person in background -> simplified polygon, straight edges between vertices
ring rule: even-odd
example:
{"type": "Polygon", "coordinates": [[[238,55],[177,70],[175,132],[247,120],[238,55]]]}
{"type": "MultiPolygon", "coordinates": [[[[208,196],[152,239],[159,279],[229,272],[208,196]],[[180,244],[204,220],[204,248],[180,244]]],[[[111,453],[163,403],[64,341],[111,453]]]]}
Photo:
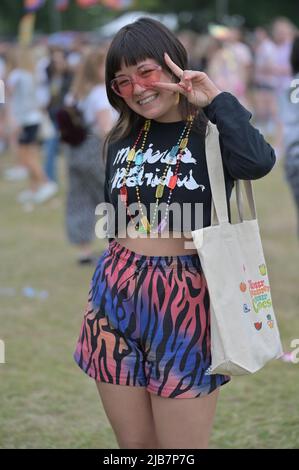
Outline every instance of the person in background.
{"type": "MultiPolygon", "coordinates": [[[[199,36],[198,34],[191,30],[181,30],[177,35],[178,40],[183,44],[188,54],[188,65],[191,69],[195,69],[202,70],[204,65],[201,60],[201,58],[198,54],[197,47],[199,36]]],[[[202,39],[202,37],[199,38],[202,39]]]]}
{"type": "MultiPolygon", "coordinates": [[[[0,104],[0,138],[1,142],[0,147],[1,147],[0,151],[4,152],[6,149],[9,154],[12,165],[3,171],[3,178],[8,181],[14,182],[19,181],[26,180],[29,174],[28,171],[20,161],[17,150],[18,146],[17,126],[8,110],[8,106],[4,105],[8,98],[7,91],[4,89],[5,95],[4,103],[0,104]]],[[[4,82],[8,74],[8,69],[7,71],[9,52],[13,46],[4,42],[0,44],[0,79],[4,82]]]]}
{"type": "Polygon", "coordinates": [[[70,91],[66,98],[66,104],[76,104],[83,114],[84,121],[89,130],[89,134],[86,140],[78,146],[66,145],[66,149],[68,172],[68,187],[66,211],[66,228],[69,241],[78,248],[78,264],[89,264],[95,261],[91,246],[95,233],[95,208],[99,203],[104,201],[104,185],[105,169],[101,154],[102,140],[112,127],[116,114],[109,103],[106,94],[104,61],[105,63],[105,50],[92,51],[84,58],[75,78],[70,91]]]}
{"type": "Polygon", "coordinates": [[[275,47],[274,43],[270,38],[265,28],[257,27],[254,32],[253,37],[254,67],[252,89],[252,95],[255,114],[255,124],[263,134],[264,133],[269,137],[274,135],[275,129],[275,124],[277,117],[277,110],[275,94],[275,78],[272,73],[275,53],[275,47]]]}
{"type": "Polygon", "coordinates": [[[276,79],[276,91],[280,92],[290,87],[289,86],[292,74],[291,66],[289,60],[296,29],[289,19],[282,17],[278,17],[273,23],[271,31],[274,43],[275,51],[273,58],[272,74],[276,79]]]}
{"type": "Polygon", "coordinates": [[[249,83],[250,83],[252,79],[253,69],[253,55],[251,50],[249,46],[246,41],[246,36],[245,38],[244,32],[241,27],[235,27],[230,27],[230,32],[228,40],[228,47],[233,50],[236,56],[239,66],[239,70],[238,75],[240,75],[242,84],[242,90],[239,98],[242,104],[250,109],[251,105],[248,94],[249,83]]]}
{"type": "Polygon", "coordinates": [[[291,51],[290,62],[293,74],[293,85],[289,90],[285,91],[282,102],[281,111],[282,111],[281,115],[283,124],[283,139],[285,150],[284,165],[285,175],[295,202],[297,221],[297,235],[299,241],[299,90],[299,36],[296,36],[293,43],[291,51]]]}
{"type": "Polygon", "coordinates": [[[273,144],[276,151],[277,158],[283,157],[285,150],[283,144],[283,124],[281,118],[281,112],[282,102],[284,99],[285,92],[289,89],[291,80],[292,73],[291,66],[289,61],[296,28],[289,19],[282,17],[278,17],[273,23],[271,32],[274,43],[273,65],[271,71],[275,86],[275,92],[277,111],[276,119],[275,140],[273,144]]]}
{"type": "Polygon", "coordinates": [[[59,135],[57,125],[56,113],[63,104],[64,99],[69,90],[72,80],[72,75],[68,67],[66,57],[66,53],[60,49],[55,49],[51,51],[51,57],[50,62],[46,68],[46,72],[49,92],[49,100],[47,108],[54,129],[54,133],[50,138],[45,140],[44,145],[44,152],[45,156],[44,169],[49,179],[53,181],[57,182],[57,158],[59,150],[59,135]]]}
{"type": "MultiPolygon", "coordinates": [[[[47,145],[50,140],[55,137],[57,131],[56,130],[50,118],[47,107],[50,99],[50,92],[48,84],[48,80],[46,71],[48,66],[49,66],[50,60],[48,47],[43,45],[39,45],[34,48],[34,52],[36,60],[36,91],[38,102],[41,112],[41,122],[38,135],[40,144],[41,144],[44,156],[44,162],[47,151],[47,145]]],[[[55,182],[52,175],[53,172],[48,171],[47,175],[51,180],[55,182]]],[[[44,163],[44,171],[46,172],[47,167],[44,163]]]]}
{"type": "MultiPolygon", "coordinates": [[[[290,55],[289,60],[282,70],[290,70],[289,79],[285,81],[285,89],[279,93],[279,142],[283,150],[283,164],[285,177],[290,189],[295,205],[297,228],[297,236],[299,241],[299,131],[299,95],[298,91],[299,79],[299,36],[295,36],[290,48],[290,55]]],[[[281,358],[281,360],[287,363],[293,362],[293,351],[285,351],[281,358]]],[[[287,21],[283,26],[288,31],[290,26],[287,21]]],[[[279,24],[280,28],[283,25],[279,24]]]]}
{"type": "Polygon", "coordinates": [[[247,94],[251,68],[252,64],[252,58],[250,49],[245,43],[241,42],[239,29],[234,28],[220,27],[216,26],[210,28],[210,34],[218,41],[213,44],[213,54],[209,58],[207,66],[207,73],[216,84],[220,90],[230,92],[236,96],[244,106],[248,106],[248,99],[247,94]]]}
{"type": "Polygon", "coordinates": [[[208,66],[209,61],[213,56],[215,52],[219,50],[219,41],[214,37],[209,34],[202,34],[196,36],[195,43],[193,47],[193,56],[195,59],[195,61],[198,65],[197,69],[205,72],[208,66]]]}
{"type": "Polygon", "coordinates": [[[30,176],[30,189],[25,190],[18,194],[17,200],[21,203],[25,203],[30,202],[38,204],[46,201],[57,193],[58,189],[56,184],[48,180],[42,169],[40,151],[38,141],[38,132],[41,119],[41,115],[36,94],[35,70],[31,50],[17,46],[12,49],[9,59],[7,83],[8,99],[8,111],[15,128],[18,134],[18,154],[20,163],[28,169],[30,176]]]}

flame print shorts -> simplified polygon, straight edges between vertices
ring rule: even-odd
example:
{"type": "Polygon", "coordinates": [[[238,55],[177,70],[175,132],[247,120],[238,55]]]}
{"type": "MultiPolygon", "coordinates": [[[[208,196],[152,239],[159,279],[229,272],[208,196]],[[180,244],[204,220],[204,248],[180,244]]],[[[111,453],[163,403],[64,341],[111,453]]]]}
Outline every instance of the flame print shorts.
{"type": "Polygon", "coordinates": [[[113,239],[100,257],[91,283],[89,296],[74,357],[80,368],[95,380],[114,384],[145,387],[150,392],[164,397],[175,398],[192,398],[208,394],[229,381],[230,377],[218,374],[208,374],[211,362],[210,333],[209,294],[198,255],[192,254],[173,256],[147,256],[133,252],[113,239]]]}

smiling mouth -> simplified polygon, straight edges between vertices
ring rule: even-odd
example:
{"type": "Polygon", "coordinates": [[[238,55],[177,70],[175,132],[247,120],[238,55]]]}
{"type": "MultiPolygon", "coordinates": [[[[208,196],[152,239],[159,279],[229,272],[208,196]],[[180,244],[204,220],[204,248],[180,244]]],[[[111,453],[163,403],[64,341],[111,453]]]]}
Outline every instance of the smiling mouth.
{"type": "Polygon", "coordinates": [[[158,96],[158,94],[154,94],[154,95],[149,96],[141,100],[137,101],[138,104],[141,105],[141,106],[151,102],[155,100],[158,96]]]}

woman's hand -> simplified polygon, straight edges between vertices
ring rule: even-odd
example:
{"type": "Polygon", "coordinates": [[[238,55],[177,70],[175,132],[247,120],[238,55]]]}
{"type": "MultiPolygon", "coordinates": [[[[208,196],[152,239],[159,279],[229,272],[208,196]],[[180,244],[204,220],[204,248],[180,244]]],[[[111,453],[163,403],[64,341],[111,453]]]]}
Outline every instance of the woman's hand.
{"type": "Polygon", "coordinates": [[[187,98],[189,102],[198,107],[204,107],[211,103],[212,100],[221,92],[209,78],[206,73],[198,71],[187,70],[183,70],[173,62],[167,53],[165,51],[164,57],[167,65],[178,78],[181,78],[179,83],[154,82],[153,87],[181,93],[183,95],[187,98]]]}

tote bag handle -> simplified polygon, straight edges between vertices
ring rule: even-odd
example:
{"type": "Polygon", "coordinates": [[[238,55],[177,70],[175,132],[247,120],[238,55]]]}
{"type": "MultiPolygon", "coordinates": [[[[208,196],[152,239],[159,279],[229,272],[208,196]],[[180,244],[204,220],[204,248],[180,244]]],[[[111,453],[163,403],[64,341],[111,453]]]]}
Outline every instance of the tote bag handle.
{"type": "Polygon", "coordinates": [[[237,205],[241,221],[244,221],[243,202],[241,190],[241,182],[245,188],[246,194],[252,220],[257,218],[256,206],[254,198],[252,183],[250,180],[236,180],[236,189],[237,205]]]}
{"type": "MultiPolygon", "coordinates": [[[[228,211],[226,197],[225,182],[222,159],[219,141],[219,133],[216,125],[209,123],[209,130],[206,136],[206,156],[207,166],[210,183],[212,197],[211,206],[211,225],[221,224],[229,222],[228,215],[228,211]]],[[[247,201],[248,202],[252,219],[256,219],[257,217],[256,208],[251,180],[242,180],[245,190],[247,201]]],[[[244,208],[241,190],[240,186],[241,180],[236,180],[236,199],[239,218],[240,222],[243,222],[244,218],[244,208]]]]}

